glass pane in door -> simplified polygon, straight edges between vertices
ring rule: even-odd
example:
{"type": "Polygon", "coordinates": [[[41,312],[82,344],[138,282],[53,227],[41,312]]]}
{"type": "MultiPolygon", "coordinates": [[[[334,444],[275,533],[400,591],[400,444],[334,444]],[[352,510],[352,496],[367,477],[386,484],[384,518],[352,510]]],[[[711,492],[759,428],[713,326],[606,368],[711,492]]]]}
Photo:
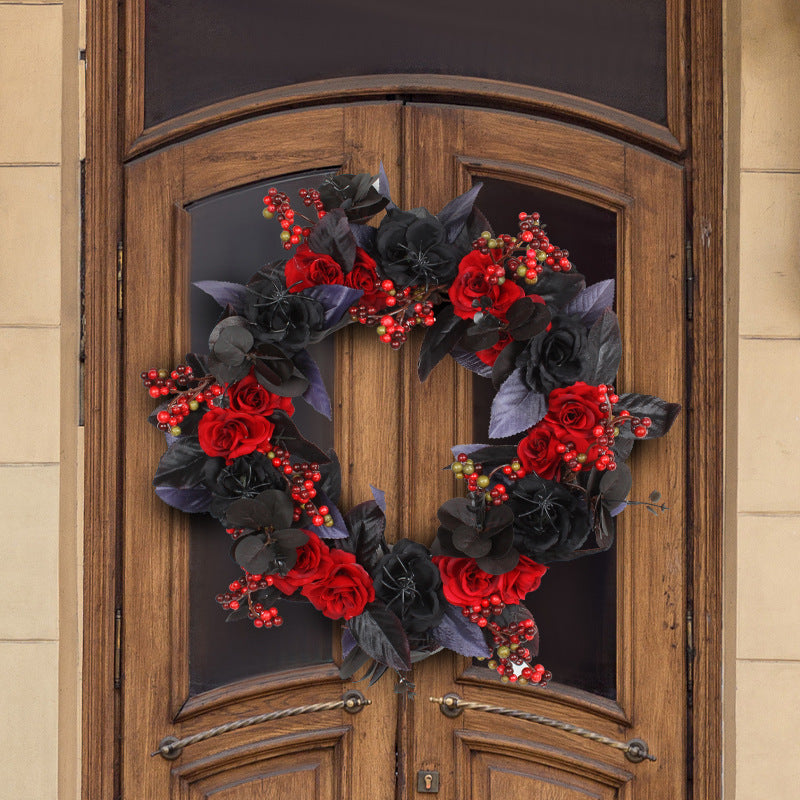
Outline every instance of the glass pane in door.
{"type": "MultiPolygon", "coordinates": [[[[616,695],[616,549],[570,562],[552,564],[539,589],[529,596],[528,604],[542,633],[539,660],[554,674],[554,681],[614,699],[616,695]]],[[[515,233],[519,211],[538,211],[552,241],[570,253],[569,257],[590,284],[616,277],[617,249],[617,220],[615,212],[570,197],[537,187],[493,178],[476,178],[484,183],[476,203],[489,220],[495,233],[515,233]]],[[[488,442],[489,411],[494,393],[490,380],[475,376],[473,383],[474,413],[474,442],[488,442]]],[[[504,441],[518,441],[519,436],[504,441]]]]}
{"type": "MultiPolygon", "coordinates": [[[[332,624],[305,601],[284,600],[275,603],[285,621],[283,627],[257,631],[248,620],[226,623],[226,613],[214,600],[242,571],[229,556],[231,540],[219,523],[208,515],[192,515],[190,550],[190,624],[189,641],[190,693],[194,694],[260,674],[331,661],[332,624]]],[[[280,243],[278,223],[264,221],[262,198],[271,185],[295,198],[298,188],[318,187],[331,170],[289,176],[241,188],[198,201],[187,208],[191,221],[191,282],[210,280],[245,282],[266,263],[285,258],[286,254],[280,243]]],[[[221,311],[216,302],[194,285],[190,291],[191,351],[207,353],[207,338],[221,311]]],[[[324,449],[333,447],[333,424],[298,398],[294,420],[307,437],[324,449]]],[[[333,343],[330,338],[312,348],[312,354],[319,365],[330,392],[333,385],[333,343]]]]}

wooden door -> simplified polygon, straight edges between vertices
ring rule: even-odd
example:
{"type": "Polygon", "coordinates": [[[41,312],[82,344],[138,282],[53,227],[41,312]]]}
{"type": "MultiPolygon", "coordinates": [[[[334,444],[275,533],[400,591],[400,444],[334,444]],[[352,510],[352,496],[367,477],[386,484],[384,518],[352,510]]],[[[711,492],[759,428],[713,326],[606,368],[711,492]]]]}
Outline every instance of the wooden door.
{"type": "MultiPolygon", "coordinates": [[[[194,568],[189,521],[154,498],[149,480],[164,444],[144,421],[150,405],[137,377],[142,369],[176,364],[188,348],[193,207],[226,192],[316,170],[371,171],[383,160],[395,199],[401,206],[424,205],[434,211],[477,179],[546,192],[603,210],[613,221],[619,286],[617,304],[626,348],[618,385],[681,402],[684,396],[682,168],[635,147],[574,127],[521,115],[448,106],[376,103],[326,107],[271,116],[220,129],[132,161],[126,168],[126,272],[124,370],[126,422],[124,493],[122,700],[122,797],[175,798],[337,797],[367,800],[415,796],[418,770],[439,772],[439,797],[457,800],[527,796],[554,798],[619,797],[637,800],[685,796],[686,726],[684,675],[685,541],[683,468],[684,444],[679,423],[667,439],[642,446],[633,461],[635,488],[645,495],[657,487],[669,501],[670,513],[657,518],[632,507],[621,519],[615,567],[613,687],[603,695],[556,682],[543,691],[508,687],[465,659],[442,653],[415,666],[416,700],[396,693],[390,675],[371,687],[338,679],[338,631],[329,631],[330,656],[288,669],[256,670],[207,689],[194,680],[192,612],[187,596],[194,568]],[[472,710],[450,719],[428,698],[449,694],[567,721],[616,739],[644,738],[659,761],[631,765],[617,750],[549,728],[472,710]],[[335,709],[254,726],[193,744],[172,763],[150,755],[164,736],[187,736],[231,721],[279,709],[336,700],[348,689],[360,689],[372,703],[355,716],[335,709]]],[[[435,535],[437,506],[457,491],[442,466],[453,444],[473,441],[472,376],[451,362],[441,363],[423,387],[416,381],[416,341],[394,354],[363,328],[338,333],[335,358],[334,437],[343,469],[344,507],[369,497],[369,483],[387,490],[389,540],[407,536],[429,545],[435,535]]],[[[268,648],[271,632],[251,630],[253,648],[268,648]]],[[[541,659],[547,663],[547,631],[543,631],[541,659]]],[[[513,228],[513,218],[495,224],[513,228]]]]}

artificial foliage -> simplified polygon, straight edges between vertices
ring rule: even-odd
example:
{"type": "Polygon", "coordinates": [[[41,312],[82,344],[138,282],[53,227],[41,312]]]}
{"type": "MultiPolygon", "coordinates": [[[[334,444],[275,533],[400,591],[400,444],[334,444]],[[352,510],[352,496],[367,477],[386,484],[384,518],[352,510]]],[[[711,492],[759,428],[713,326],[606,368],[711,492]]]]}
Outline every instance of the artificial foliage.
{"type": "MultiPolygon", "coordinates": [[[[209,513],[221,524],[240,572],[216,598],[231,620],[246,619],[261,630],[283,624],[275,602],[284,597],[309,603],[330,619],[343,620],[343,679],[367,666],[374,681],[390,668],[404,675],[413,663],[444,649],[486,659],[505,681],[544,686],[552,675],[538,663],[539,631],[524,601],[546,578],[547,565],[605,551],[614,541],[615,517],[630,504],[631,474],[625,462],[635,441],[665,435],[680,408],[644,394],[618,394],[613,387],[622,351],[611,280],[588,286],[565,251],[552,242],[538,213],[520,212],[514,235],[495,233],[474,204],[480,186],[451,201],[436,216],[422,207],[403,211],[392,202],[383,170],[379,174],[337,175],[317,189],[300,190],[301,214],[285,194],[271,188],[264,200],[264,216],[278,222],[287,260],[265,265],[245,285],[221,280],[196,284],[219,303],[221,311],[205,354],[191,354],[175,370],[149,369],[141,377],[151,396],[161,401],[149,420],[166,435],[167,447],[152,482],[161,500],[187,513],[209,513]],[[424,329],[418,368],[421,381],[446,357],[492,381],[496,390],[489,420],[491,443],[454,446],[449,468],[464,490],[438,508],[438,530],[414,532],[430,546],[387,532],[383,492],[342,513],[338,506],[342,478],[336,454],[307,441],[292,419],[298,401],[331,418],[331,402],[309,347],[350,324],[370,326],[391,350],[400,349],[414,328],[424,329]]],[[[655,495],[645,505],[656,512],[663,507],[655,495]]]]}

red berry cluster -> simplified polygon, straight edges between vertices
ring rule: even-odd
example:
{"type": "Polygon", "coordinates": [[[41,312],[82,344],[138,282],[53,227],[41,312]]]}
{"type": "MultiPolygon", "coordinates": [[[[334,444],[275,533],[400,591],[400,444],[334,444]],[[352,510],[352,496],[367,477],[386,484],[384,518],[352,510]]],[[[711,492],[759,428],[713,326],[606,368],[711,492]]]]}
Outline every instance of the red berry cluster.
{"type": "Polygon", "coordinates": [[[494,594],[471,605],[464,606],[461,613],[472,622],[483,628],[488,625],[490,617],[501,614],[506,607],[499,594],[494,594]]]}
{"type": "Polygon", "coordinates": [[[180,424],[188,414],[199,409],[204,402],[210,407],[216,398],[222,395],[224,391],[223,387],[216,383],[211,375],[197,380],[193,374],[192,367],[180,364],[170,372],[165,369],[150,369],[141,373],[141,378],[151,397],[158,398],[163,396],[174,395],[167,408],[157,412],[157,428],[176,436],[181,434],[180,424]]]}
{"type": "MultiPolygon", "coordinates": [[[[295,223],[295,212],[291,207],[288,195],[272,187],[263,199],[264,205],[263,216],[267,219],[272,219],[276,214],[282,230],[280,236],[284,249],[289,250],[310,235],[311,229],[295,223]]],[[[314,205],[320,220],[325,214],[319,194],[316,190],[301,189],[299,193],[301,198],[307,207],[314,205]]]]}
{"type": "Polygon", "coordinates": [[[508,500],[508,490],[504,483],[498,481],[491,487],[492,480],[497,473],[502,473],[503,477],[512,482],[524,477],[526,473],[519,461],[515,460],[510,464],[506,464],[496,468],[489,475],[484,474],[483,465],[475,462],[464,453],[460,453],[450,467],[457,479],[464,479],[467,484],[467,491],[472,492],[484,491],[485,499],[488,504],[498,506],[508,500]]]}
{"type": "Polygon", "coordinates": [[[417,287],[407,287],[400,291],[396,290],[392,281],[387,279],[376,283],[376,289],[388,295],[383,305],[393,310],[387,312],[363,301],[349,308],[351,318],[362,325],[375,326],[379,339],[397,351],[407,340],[409,331],[415,326],[430,327],[435,321],[433,305],[428,299],[431,293],[426,293],[417,287]]]}
{"type": "Polygon", "coordinates": [[[516,238],[504,233],[494,236],[486,230],[473,243],[473,248],[484,254],[491,256],[496,266],[494,274],[489,274],[487,279],[490,284],[502,283],[508,276],[523,279],[529,284],[535,284],[545,265],[549,266],[554,272],[569,272],[572,268],[568,251],[560,249],[551,243],[540,222],[540,213],[519,212],[519,233],[516,238]]]}
{"type": "Polygon", "coordinates": [[[332,526],[334,521],[328,507],[324,505],[318,507],[311,501],[316,497],[317,491],[314,485],[322,479],[319,463],[301,463],[294,465],[288,463],[288,454],[283,450],[278,448],[273,459],[273,465],[282,466],[283,470],[289,481],[291,498],[296,504],[293,518],[295,522],[299,521],[304,511],[311,518],[313,526],[332,526]],[[287,473],[287,466],[291,471],[287,473]]]}
{"type": "Polygon", "coordinates": [[[533,654],[524,644],[536,638],[537,628],[533,619],[527,618],[517,622],[504,626],[492,621],[486,623],[492,632],[495,655],[487,662],[487,666],[497,672],[501,677],[501,681],[524,685],[529,683],[544,688],[552,677],[552,673],[539,664],[532,667],[528,664],[533,654]],[[515,666],[523,668],[516,671],[515,666]]]}
{"type": "Polygon", "coordinates": [[[597,396],[600,412],[608,416],[591,431],[593,437],[585,451],[579,451],[573,441],[563,441],[556,445],[556,451],[560,453],[566,467],[573,472],[581,471],[589,463],[600,471],[614,471],[617,467],[613,450],[614,439],[618,436],[622,425],[630,424],[636,438],[644,438],[653,421],[647,417],[632,417],[629,411],[622,409],[615,415],[612,407],[620,401],[618,395],[614,393],[614,387],[602,384],[597,387],[597,396]]]}
{"type": "Polygon", "coordinates": [[[245,573],[244,581],[235,580],[228,586],[228,591],[217,595],[215,599],[226,611],[237,611],[241,606],[243,601],[248,604],[249,611],[248,615],[256,628],[262,628],[280,627],[283,623],[283,619],[279,616],[277,608],[273,607],[266,608],[261,602],[253,601],[251,593],[269,588],[273,585],[274,579],[269,575],[261,575],[245,573]]]}

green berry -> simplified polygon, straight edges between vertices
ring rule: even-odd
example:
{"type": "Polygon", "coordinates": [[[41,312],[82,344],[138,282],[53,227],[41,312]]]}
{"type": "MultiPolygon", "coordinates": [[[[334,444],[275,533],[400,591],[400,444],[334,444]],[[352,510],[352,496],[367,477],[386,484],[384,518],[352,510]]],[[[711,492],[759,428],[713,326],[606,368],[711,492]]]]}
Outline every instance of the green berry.
{"type": "Polygon", "coordinates": [[[285,230],[280,233],[280,238],[282,242],[287,242],[289,241],[291,237],[291,233],[285,230]]]}
{"type": "Polygon", "coordinates": [[[456,461],[451,464],[451,468],[452,472],[457,473],[461,473],[463,469],[463,465],[460,462],[456,461]]]}
{"type": "Polygon", "coordinates": [[[200,404],[195,400],[190,400],[188,404],[189,407],[191,411],[194,411],[198,410],[200,404]]]}
{"type": "Polygon", "coordinates": [[[270,212],[266,207],[262,211],[262,215],[265,219],[270,220],[274,218],[274,212],[270,212]]]}
{"type": "Polygon", "coordinates": [[[502,659],[508,658],[511,652],[508,646],[503,645],[497,649],[497,656],[502,659]]]}
{"type": "Polygon", "coordinates": [[[177,426],[172,426],[170,429],[170,433],[171,435],[176,437],[180,435],[181,433],[181,429],[180,427],[176,425],[177,426]]]}
{"type": "Polygon", "coordinates": [[[477,484],[480,488],[484,488],[488,487],[490,483],[490,478],[486,475],[481,475],[477,480],[477,484]]]}

